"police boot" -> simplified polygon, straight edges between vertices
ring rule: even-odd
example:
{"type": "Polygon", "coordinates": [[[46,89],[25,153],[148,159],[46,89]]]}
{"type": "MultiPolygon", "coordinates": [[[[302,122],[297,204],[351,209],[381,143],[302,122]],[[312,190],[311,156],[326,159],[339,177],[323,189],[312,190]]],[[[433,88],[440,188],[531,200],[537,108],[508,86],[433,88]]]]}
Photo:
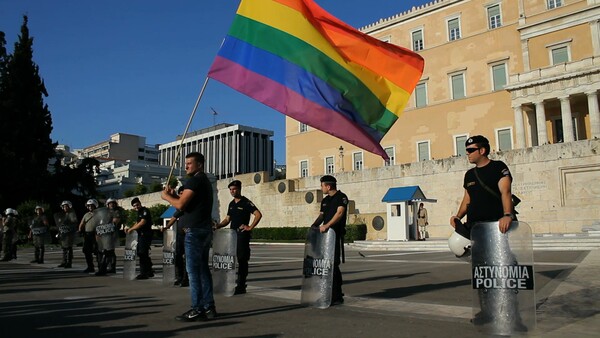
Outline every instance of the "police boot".
{"type": "Polygon", "coordinates": [[[44,256],[45,248],[43,245],[40,249],[40,254],[38,262],[38,264],[43,264],[44,262],[44,256]]]}
{"type": "Polygon", "coordinates": [[[71,248],[69,248],[65,250],[67,250],[66,263],[64,267],[65,268],[71,268],[72,266],[73,253],[73,249],[71,248]]]}
{"type": "Polygon", "coordinates": [[[107,268],[108,260],[106,252],[103,252],[101,256],[101,260],[99,263],[99,267],[98,272],[95,273],[96,276],[105,276],[107,271],[107,268]]]}
{"type": "Polygon", "coordinates": [[[86,255],[87,270],[86,268],[83,272],[86,273],[94,272],[95,271],[93,261],[93,257],[90,253],[90,255],[86,255]]]}
{"type": "Polygon", "coordinates": [[[39,262],[40,254],[40,249],[37,245],[35,248],[34,255],[34,260],[30,261],[30,263],[37,263],[39,262]]]}
{"type": "Polygon", "coordinates": [[[107,271],[110,273],[116,273],[116,268],[117,260],[116,255],[114,251],[114,250],[111,251],[110,260],[110,269],[107,271]]]}
{"type": "Polygon", "coordinates": [[[67,262],[67,249],[64,249],[63,247],[63,251],[62,260],[61,264],[56,267],[65,267],[65,266],[67,262]]]}

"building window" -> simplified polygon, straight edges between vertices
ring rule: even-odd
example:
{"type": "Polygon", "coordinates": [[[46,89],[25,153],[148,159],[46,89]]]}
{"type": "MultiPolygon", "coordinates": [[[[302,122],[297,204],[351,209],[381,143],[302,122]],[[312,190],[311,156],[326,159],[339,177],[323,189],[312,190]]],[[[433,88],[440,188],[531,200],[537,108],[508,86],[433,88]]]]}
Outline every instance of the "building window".
{"type": "Polygon", "coordinates": [[[464,73],[459,73],[450,76],[451,87],[452,95],[452,99],[454,100],[462,98],[464,98],[466,90],[465,91],[464,73]]]}
{"type": "Polygon", "coordinates": [[[330,156],[325,158],[325,174],[332,175],[330,174],[334,174],[334,157],[332,156],[330,156]]]}
{"type": "Polygon", "coordinates": [[[357,153],[353,153],[353,169],[356,170],[362,170],[363,168],[363,153],[361,152],[355,152],[357,153]]]}
{"type": "Polygon", "coordinates": [[[502,26],[501,17],[500,5],[496,4],[491,6],[487,8],[488,18],[489,29],[494,29],[502,26]]]}
{"type": "Polygon", "coordinates": [[[302,133],[307,132],[308,130],[308,125],[304,123],[300,123],[299,126],[299,132],[302,133]]]}
{"type": "Polygon", "coordinates": [[[415,88],[415,104],[417,108],[424,107],[427,105],[427,89],[426,82],[420,82],[415,88]]]}
{"type": "Polygon", "coordinates": [[[568,46],[560,46],[562,47],[553,48],[552,47],[551,52],[552,64],[554,65],[569,62],[569,53],[568,46]]]}
{"type": "Polygon", "coordinates": [[[384,166],[388,166],[395,165],[395,148],[393,147],[387,147],[384,149],[389,158],[390,159],[385,160],[384,162],[384,166]]]}
{"type": "Polygon", "coordinates": [[[499,129],[496,131],[497,137],[497,146],[499,151],[505,151],[512,150],[512,132],[510,128],[507,128],[503,129],[499,129]]]}
{"type": "Polygon", "coordinates": [[[507,64],[503,63],[501,64],[497,64],[492,66],[491,69],[492,75],[493,89],[494,91],[503,90],[507,83],[507,78],[506,65],[507,64]]]}
{"type": "Polygon", "coordinates": [[[417,142],[417,157],[418,161],[426,161],[431,159],[430,156],[430,142],[428,141],[419,141],[421,142],[417,142]]]}
{"type": "Polygon", "coordinates": [[[465,143],[468,137],[468,135],[456,135],[454,137],[455,151],[455,155],[458,156],[466,156],[465,143]]]}
{"type": "Polygon", "coordinates": [[[306,160],[302,160],[304,161],[300,161],[300,177],[308,177],[308,161],[306,160]]]}
{"type": "Polygon", "coordinates": [[[413,51],[420,51],[424,49],[423,31],[422,30],[412,31],[412,41],[413,51]]]}
{"type": "Polygon", "coordinates": [[[562,6],[562,0],[547,0],[547,5],[548,9],[551,9],[556,8],[562,6]]]}
{"type": "Polygon", "coordinates": [[[449,41],[452,41],[457,40],[461,38],[460,29],[460,22],[459,18],[455,18],[447,21],[448,33],[448,37],[449,41]]]}

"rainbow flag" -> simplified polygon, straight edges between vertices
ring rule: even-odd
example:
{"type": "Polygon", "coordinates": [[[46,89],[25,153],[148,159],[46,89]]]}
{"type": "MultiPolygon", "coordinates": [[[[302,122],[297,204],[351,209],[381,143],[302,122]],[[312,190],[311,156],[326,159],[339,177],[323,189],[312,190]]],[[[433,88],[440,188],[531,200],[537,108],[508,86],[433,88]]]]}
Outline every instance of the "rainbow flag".
{"type": "Polygon", "coordinates": [[[215,59],[208,76],[292,118],[385,158],[386,154],[380,144],[381,140],[399,117],[422,74],[424,61],[419,55],[404,48],[386,43],[360,32],[334,17],[310,0],[242,0],[229,32],[215,59]]]}

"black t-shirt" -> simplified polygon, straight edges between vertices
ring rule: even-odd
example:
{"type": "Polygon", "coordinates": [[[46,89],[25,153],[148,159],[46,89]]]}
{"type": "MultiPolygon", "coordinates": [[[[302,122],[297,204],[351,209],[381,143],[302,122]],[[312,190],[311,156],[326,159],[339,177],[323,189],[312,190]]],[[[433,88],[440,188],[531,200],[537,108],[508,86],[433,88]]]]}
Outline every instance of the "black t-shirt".
{"type": "Polygon", "coordinates": [[[504,213],[503,207],[500,198],[501,194],[498,185],[501,178],[508,177],[512,181],[512,177],[508,167],[501,161],[497,161],[491,160],[488,164],[480,168],[472,168],[466,172],[463,186],[468,192],[470,199],[470,203],[467,207],[467,222],[490,221],[496,221],[502,217],[504,213]],[[497,195],[492,194],[479,183],[480,180],[497,195]],[[475,174],[475,169],[477,172],[477,177],[475,174]]]}
{"type": "Polygon", "coordinates": [[[212,229],[212,219],[211,215],[213,204],[213,192],[211,184],[205,173],[197,172],[195,175],[188,178],[184,185],[184,190],[189,189],[193,191],[194,195],[183,210],[184,214],[180,219],[180,224],[183,223],[183,228],[201,228],[212,229]]]}
{"type": "Polygon", "coordinates": [[[145,207],[141,207],[138,211],[137,216],[137,222],[140,222],[143,218],[146,222],[141,228],[137,229],[139,234],[142,234],[151,232],[153,223],[150,211],[149,209],[145,207]]]}
{"type": "Polygon", "coordinates": [[[230,218],[230,227],[233,229],[238,229],[242,224],[249,225],[250,217],[251,214],[258,210],[256,206],[246,197],[242,196],[239,202],[236,203],[235,200],[232,200],[229,205],[227,214],[230,218]]]}
{"type": "Polygon", "coordinates": [[[338,190],[333,196],[328,195],[322,200],[320,212],[324,213],[323,214],[323,224],[327,223],[333,218],[337,211],[338,207],[344,207],[344,213],[340,220],[330,228],[333,228],[338,234],[341,229],[342,233],[345,229],[347,214],[348,197],[345,194],[338,190]]]}

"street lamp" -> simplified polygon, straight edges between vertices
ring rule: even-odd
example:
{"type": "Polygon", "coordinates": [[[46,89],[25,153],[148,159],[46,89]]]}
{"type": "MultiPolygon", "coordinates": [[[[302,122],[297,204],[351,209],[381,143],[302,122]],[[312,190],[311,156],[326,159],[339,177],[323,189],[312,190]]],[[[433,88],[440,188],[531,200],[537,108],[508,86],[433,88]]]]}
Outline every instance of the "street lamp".
{"type": "Polygon", "coordinates": [[[339,149],[340,163],[340,169],[342,173],[344,170],[344,164],[343,160],[344,154],[343,155],[344,150],[343,146],[340,145],[339,149]]]}

